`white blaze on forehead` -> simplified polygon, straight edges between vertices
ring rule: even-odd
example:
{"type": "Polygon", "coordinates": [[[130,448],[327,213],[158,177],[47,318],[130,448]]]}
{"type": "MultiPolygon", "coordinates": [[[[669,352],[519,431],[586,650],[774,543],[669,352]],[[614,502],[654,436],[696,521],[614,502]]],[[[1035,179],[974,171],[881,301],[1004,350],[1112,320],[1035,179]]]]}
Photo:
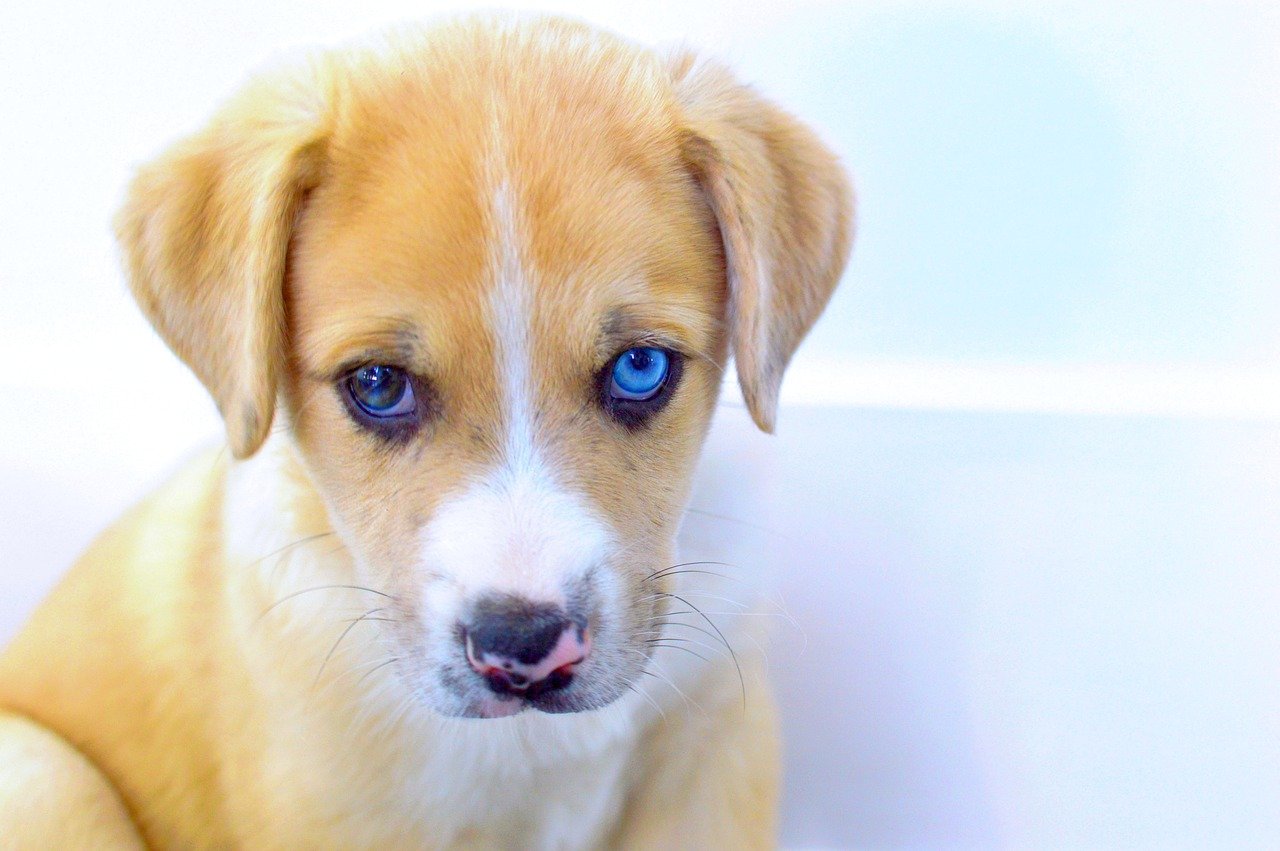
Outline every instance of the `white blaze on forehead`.
{"type": "Polygon", "coordinates": [[[532,284],[527,275],[531,265],[522,258],[524,245],[515,198],[509,182],[501,179],[495,188],[492,212],[490,263],[493,285],[488,305],[495,342],[495,371],[506,411],[506,462],[514,471],[538,466],[532,422],[534,385],[531,365],[532,284]]]}
{"type": "Polygon", "coordinates": [[[512,593],[542,602],[563,603],[565,590],[603,560],[611,539],[606,525],[581,497],[563,487],[554,469],[546,462],[536,431],[537,387],[532,352],[535,273],[526,251],[528,233],[520,205],[504,164],[495,131],[488,172],[492,195],[488,230],[491,288],[487,306],[495,345],[494,371],[502,409],[504,437],[500,456],[484,478],[442,504],[423,531],[423,557],[430,570],[447,576],[468,600],[487,593],[512,593]]]}

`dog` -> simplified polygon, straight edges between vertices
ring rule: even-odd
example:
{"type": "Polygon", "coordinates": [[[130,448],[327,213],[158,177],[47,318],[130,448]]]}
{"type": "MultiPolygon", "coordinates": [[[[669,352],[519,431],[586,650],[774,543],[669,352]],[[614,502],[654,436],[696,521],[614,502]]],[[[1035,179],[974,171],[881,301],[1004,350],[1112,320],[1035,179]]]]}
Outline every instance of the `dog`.
{"type": "Polygon", "coordinates": [[[448,21],[372,48],[334,51],[252,82],[199,131],[139,171],[116,223],[132,293],[159,334],[209,390],[226,424],[227,448],[196,459],[98,539],[0,657],[0,833],[21,848],[762,848],[774,845],[780,746],[761,657],[730,623],[696,616],[677,539],[729,354],[752,420],[771,432],[784,368],[838,284],[851,245],[852,191],[839,161],[809,130],[714,63],[683,49],[661,54],[568,20],[485,16],[448,21]],[[678,638],[675,616],[708,651],[678,655],[663,690],[644,687],[657,652],[678,638]]]}

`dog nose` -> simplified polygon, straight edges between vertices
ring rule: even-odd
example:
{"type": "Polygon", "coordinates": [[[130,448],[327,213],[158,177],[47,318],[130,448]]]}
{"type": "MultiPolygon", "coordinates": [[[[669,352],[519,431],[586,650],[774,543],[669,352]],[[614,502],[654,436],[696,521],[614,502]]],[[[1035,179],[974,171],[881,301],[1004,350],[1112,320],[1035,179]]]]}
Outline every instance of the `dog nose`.
{"type": "Polygon", "coordinates": [[[468,624],[464,626],[464,641],[467,658],[473,669],[485,679],[490,689],[498,695],[534,698],[541,694],[562,689],[570,684],[576,670],[586,659],[590,651],[590,636],[586,624],[569,618],[558,607],[534,604],[512,599],[489,599],[477,605],[468,624]]]}

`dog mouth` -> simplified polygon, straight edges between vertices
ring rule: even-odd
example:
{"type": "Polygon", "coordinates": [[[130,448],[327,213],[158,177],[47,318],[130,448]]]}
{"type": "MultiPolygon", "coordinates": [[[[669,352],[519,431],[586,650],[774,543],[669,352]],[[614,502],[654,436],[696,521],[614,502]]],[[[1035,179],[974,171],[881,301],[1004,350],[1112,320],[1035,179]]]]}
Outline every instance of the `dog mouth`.
{"type": "Polygon", "coordinates": [[[569,714],[599,709],[613,702],[622,693],[607,696],[591,695],[585,690],[540,690],[534,687],[522,692],[498,692],[489,687],[482,693],[469,699],[463,698],[463,704],[453,713],[457,717],[484,719],[495,719],[511,717],[531,710],[547,714],[569,714]]]}
{"type": "Polygon", "coordinates": [[[466,663],[449,665],[440,671],[440,681],[451,698],[438,711],[454,717],[484,719],[507,718],[529,711],[551,714],[570,714],[600,709],[612,703],[624,694],[627,687],[621,680],[630,680],[623,671],[614,676],[609,673],[611,667],[602,660],[587,659],[593,644],[590,634],[584,634],[583,646],[564,638],[558,643],[558,651],[540,664],[523,666],[516,660],[502,660],[495,666],[492,656],[476,650],[472,642],[466,642],[466,663]]]}
{"type": "Polygon", "coordinates": [[[461,714],[465,717],[488,718],[505,718],[530,710],[550,714],[568,714],[598,709],[612,702],[618,695],[601,695],[586,682],[579,669],[585,656],[565,664],[536,680],[516,670],[489,666],[481,673],[472,662],[473,672],[468,676],[474,684],[471,693],[481,692],[478,697],[473,697],[461,714]]]}

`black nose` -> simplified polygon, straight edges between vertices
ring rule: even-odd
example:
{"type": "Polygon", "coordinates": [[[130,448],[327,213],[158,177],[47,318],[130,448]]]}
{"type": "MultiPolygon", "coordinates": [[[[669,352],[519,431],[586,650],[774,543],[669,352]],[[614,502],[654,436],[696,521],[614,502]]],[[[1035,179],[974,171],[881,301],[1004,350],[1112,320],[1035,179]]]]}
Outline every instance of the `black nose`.
{"type": "Polygon", "coordinates": [[[489,597],[476,604],[463,632],[466,655],[473,669],[484,678],[490,689],[501,696],[514,695],[533,698],[543,693],[563,689],[570,684],[578,666],[586,659],[590,648],[590,639],[585,625],[568,618],[562,609],[544,604],[536,604],[513,597],[489,597]]]}
{"type": "Polygon", "coordinates": [[[536,664],[551,652],[567,622],[562,611],[555,607],[530,603],[513,598],[487,598],[476,605],[467,632],[476,651],[501,656],[528,665],[536,664]]]}

